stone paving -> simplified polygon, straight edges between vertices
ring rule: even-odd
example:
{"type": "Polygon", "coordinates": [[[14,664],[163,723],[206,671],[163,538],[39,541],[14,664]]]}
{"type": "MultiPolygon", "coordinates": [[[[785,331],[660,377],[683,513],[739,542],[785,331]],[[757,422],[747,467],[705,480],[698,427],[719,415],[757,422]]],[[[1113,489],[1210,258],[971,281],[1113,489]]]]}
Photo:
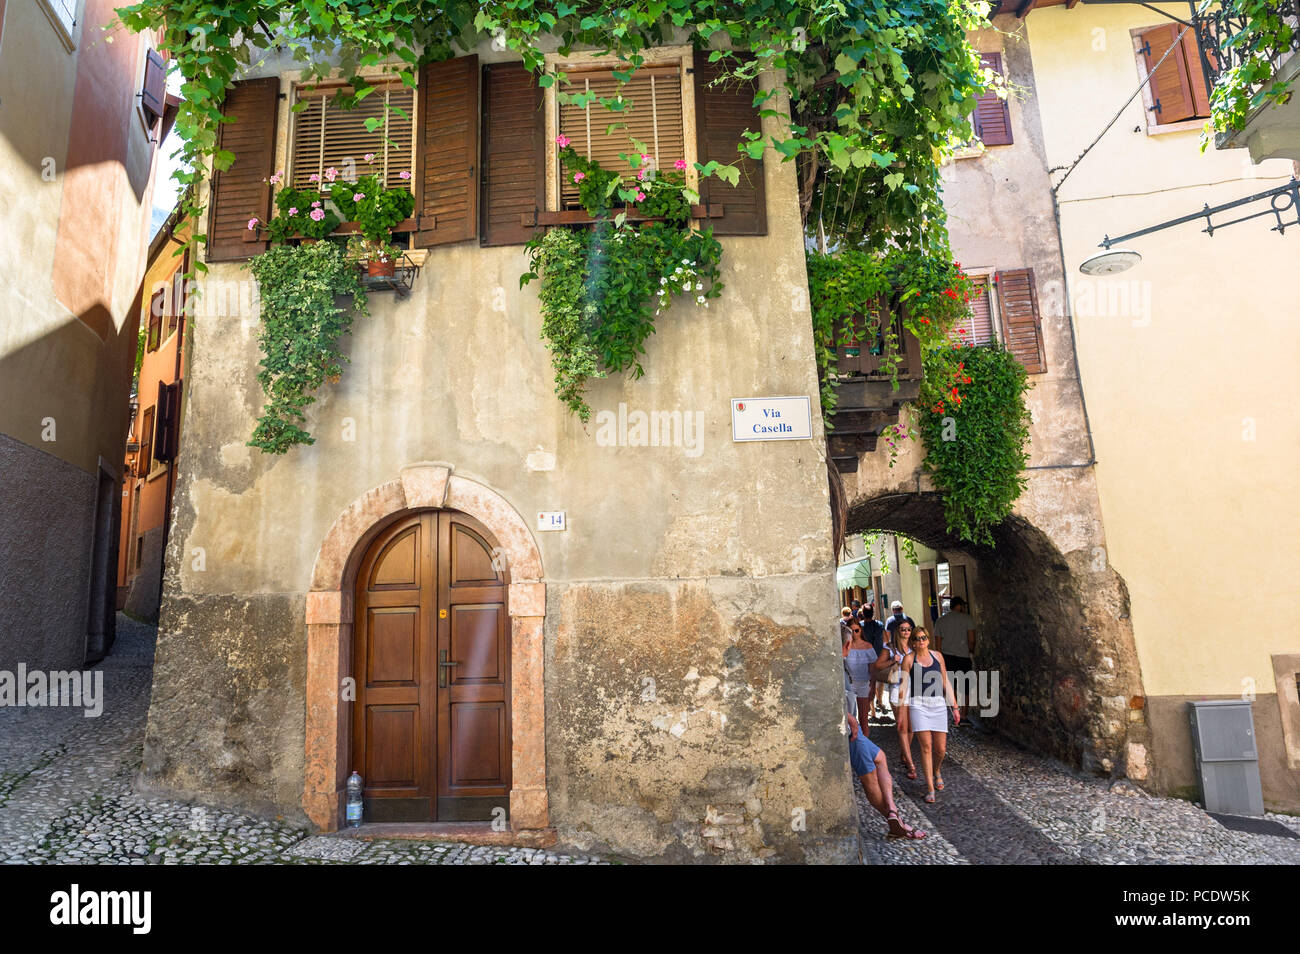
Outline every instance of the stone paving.
{"type": "MultiPolygon", "coordinates": [[[[895,784],[895,798],[904,821],[929,833],[922,841],[886,840],[884,821],[867,802],[859,784],[857,794],[865,861],[881,864],[1300,864],[1300,838],[1231,831],[1189,801],[1149,795],[1124,780],[1116,783],[1077,772],[1060,763],[1024,751],[986,731],[966,728],[949,733],[948,755],[942,771],[945,786],[931,806],[924,803],[925,782],[906,780],[893,725],[873,721],[869,737],[885,751],[895,784]]],[[[1300,836],[1300,818],[1269,813],[1266,818],[1300,836]]]]}
{"type": "Polygon", "coordinates": [[[270,820],[133,793],[130,781],[140,762],[151,681],[154,629],[118,614],[118,637],[111,655],[96,667],[104,671],[103,713],[87,719],[80,708],[0,708],[0,862],[11,864],[287,864],[594,864],[601,859],[528,848],[492,847],[404,840],[363,840],[316,834],[284,820],[270,820]]]}
{"type": "MultiPolygon", "coordinates": [[[[80,708],[0,708],[0,863],[208,864],[597,864],[603,859],[554,851],[401,840],[366,840],[318,834],[283,819],[267,819],[145,796],[132,791],[131,782],[141,757],[153,653],[153,628],[118,616],[119,636],[112,655],[96,667],[104,672],[105,696],[102,716],[87,719],[80,708]]],[[[1000,864],[1300,863],[1300,839],[1229,830],[1190,802],[1147,795],[1132,786],[1080,774],[1059,763],[1020,750],[986,731],[964,729],[949,735],[949,756],[943,769],[946,786],[934,805],[923,804],[924,784],[905,780],[893,726],[874,722],[870,737],[884,748],[895,780],[895,797],[904,821],[929,833],[923,841],[885,840],[885,824],[857,789],[864,860],[873,864],[1000,864]]],[[[1269,814],[1268,818],[1300,836],[1300,818],[1269,814]]]]}

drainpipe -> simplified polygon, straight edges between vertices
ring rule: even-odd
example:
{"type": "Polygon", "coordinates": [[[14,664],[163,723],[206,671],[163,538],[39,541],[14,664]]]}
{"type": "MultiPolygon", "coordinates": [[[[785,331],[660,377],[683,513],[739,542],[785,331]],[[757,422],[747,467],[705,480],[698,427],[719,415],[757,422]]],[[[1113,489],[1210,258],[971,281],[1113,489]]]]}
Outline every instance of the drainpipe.
{"type": "MultiPolygon", "coordinates": [[[[179,450],[178,443],[168,464],[166,501],[163,530],[164,534],[161,546],[160,570],[165,576],[165,558],[169,539],[176,467],[179,450]]],[[[182,278],[182,306],[179,313],[175,347],[176,351],[174,367],[173,384],[181,380],[182,362],[182,354],[185,342],[186,316],[188,297],[184,292],[184,278],[182,278]]],[[[178,430],[182,390],[177,394],[178,399],[174,411],[172,426],[178,430]]],[[[183,275],[188,272],[189,256],[185,255],[181,266],[183,275]]]]}

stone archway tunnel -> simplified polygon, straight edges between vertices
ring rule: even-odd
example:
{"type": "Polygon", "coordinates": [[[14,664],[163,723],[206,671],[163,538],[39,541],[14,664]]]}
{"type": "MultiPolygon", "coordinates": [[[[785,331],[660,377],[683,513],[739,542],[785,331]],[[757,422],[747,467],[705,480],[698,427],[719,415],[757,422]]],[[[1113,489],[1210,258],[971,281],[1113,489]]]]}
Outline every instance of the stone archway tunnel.
{"type": "Polygon", "coordinates": [[[976,669],[997,677],[996,714],[984,722],[1003,735],[1039,753],[1056,757],[1081,769],[1105,775],[1128,775],[1140,780],[1148,776],[1147,736],[1141,680],[1128,613],[1128,592],[1121,577],[1086,548],[1063,554],[1045,532],[1016,513],[993,530],[994,546],[964,544],[946,530],[942,498],[936,492],[896,492],[848,499],[845,534],[885,532],[906,536],[950,557],[963,556],[976,566],[978,583],[970,591],[977,627],[976,669]]]}

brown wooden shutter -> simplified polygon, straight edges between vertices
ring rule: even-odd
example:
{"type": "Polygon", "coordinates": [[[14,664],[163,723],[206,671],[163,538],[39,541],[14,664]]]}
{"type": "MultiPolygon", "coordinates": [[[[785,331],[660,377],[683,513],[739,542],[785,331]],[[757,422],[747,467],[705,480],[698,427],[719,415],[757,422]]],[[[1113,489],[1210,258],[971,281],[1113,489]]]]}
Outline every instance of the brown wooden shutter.
{"type": "MultiPolygon", "coordinates": [[[[1195,31],[1190,30],[1182,35],[1183,52],[1186,58],[1189,78],[1193,99],[1193,107],[1197,117],[1210,117],[1209,95],[1204,70],[1202,65],[1195,31]]],[[[1212,58],[1211,63],[1215,62],[1212,58]]]]}
{"type": "Polygon", "coordinates": [[[996,278],[1003,339],[1006,346],[1021,362],[1029,373],[1043,373],[1046,368],[1040,316],[1032,268],[998,271],[996,278]]]}
{"type": "Polygon", "coordinates": [[[546,195],[545,173],[546,162],[545,124],[543,90],[537,86],[533,76],[521,63],[491,64],[484,68],[482,104],[482,188],[480,241],[483,246],[524,244],[538,231],[534,225],[524,223],[545,207],[546,195]]]}
{"type": "Polygon", "coordinates": [[[968,316],[957,323],[949,335],[949,339],[954,345],[986,346],[994,341],[990,296],[992,292],[986,275],[969,276],[973,285],[968,316]]]}
{"type": "Polygon", "coordinates": [[[1150,93],[1154,103],[1152,114],[1154,124],[1164,125],[1192,118],[1197,114],[1185,55],[1178,41],[1181,25],[1170,23],[1143,31],[1140,35],[1142,44],[1140,48],[1146,72],[1150,73],[1171,46],[1175,46],[1152,76],[1149,83],[1150,93]]]}
{"type": "Polygon", "coordinates": [[[416,214],[418,222],[416,245],[425,247],[467,240],[478,236],[477,179],[480,69],[477,54],[425,65],[420,72],[418,134],[416,153],[416,214]]]}
{"type": "MultiPolygon", "coordinates": [[[[991,92],[979,98],[973,115],[973,123],[976,135],[985,146],[1013,144],[1013,140],[1008,101],[991,92]]],[[[1002,56],[998,53],[981,53],[980,57],[982,66],[1002,76],[1002,56]]]]}
{"type": "Polygon", "coordinates": [[[762,124],[753,100],[758,88],[755,81],[740,84],[727,80],[721,85],[708,85],[723,71],[719,64],[708,62],[708,52],[696,50],[694,59],[695,113],[698,159],[702,163],[716,161],[723,164],[740,164],[739,184],[734,187],[712,176],[701,180],[701,202],[706,205],[720,204],[723,208],[722,217],[707,220],[716,235],[764,235],[767,231],[763,164],[736,150],[744,131],[762,132],[762,124]]]}
{"type": "Polygon", "coordinates": [[[270,218],[272,188],[266,180],[274,173],[275,149],[280,83],[278,76],[237,82],[228,92],[222,111],[232,122],[220,124],[217,148],[235,153],[235,161],[228,170],[214,172],[209,207],[207,262],[245,260],[269,248],[269,238],[258,239],[259,233],[248,229],[248,221],[255,217],[265,224],[270,218]]]}
{"type": "Polygon", "coordinates": [[[165,110],[166,92],[166,59],[155,50],[149,49],[146,54],[146,62],[141,97],[142,106],[152,125],[163,116],[165,110]]]}
{"type": "Polygon", "coordinates": [[[160,346],[162,317],[166,309],[167,288],[163,287],[155,290],[151,296],[147,328],[146,351],[151,352],[156,350],[160,346]]]}
{"type": "Polygon", "coordinates": [[[173,424],[175,416],[174,404],[176,393],[176,389],[159,380],[158,384],[157,401],[157,412],[153,442],[153,453],[156,460],[167,463],[175,458],[175,450],[173,443],[175,435],[173,424]]]}

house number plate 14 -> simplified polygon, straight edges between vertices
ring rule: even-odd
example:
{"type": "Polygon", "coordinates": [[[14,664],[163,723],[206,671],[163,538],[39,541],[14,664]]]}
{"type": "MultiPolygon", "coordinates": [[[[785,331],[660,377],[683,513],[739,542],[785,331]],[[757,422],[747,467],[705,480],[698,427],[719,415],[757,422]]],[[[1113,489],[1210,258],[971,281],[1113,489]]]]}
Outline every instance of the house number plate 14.
{"type": "Polygon", "coordinates": [[[567,529],[566,511],[553,511],[551,512],[538,512],[537,517],[537,531],[563,531],[567,529]]]}

